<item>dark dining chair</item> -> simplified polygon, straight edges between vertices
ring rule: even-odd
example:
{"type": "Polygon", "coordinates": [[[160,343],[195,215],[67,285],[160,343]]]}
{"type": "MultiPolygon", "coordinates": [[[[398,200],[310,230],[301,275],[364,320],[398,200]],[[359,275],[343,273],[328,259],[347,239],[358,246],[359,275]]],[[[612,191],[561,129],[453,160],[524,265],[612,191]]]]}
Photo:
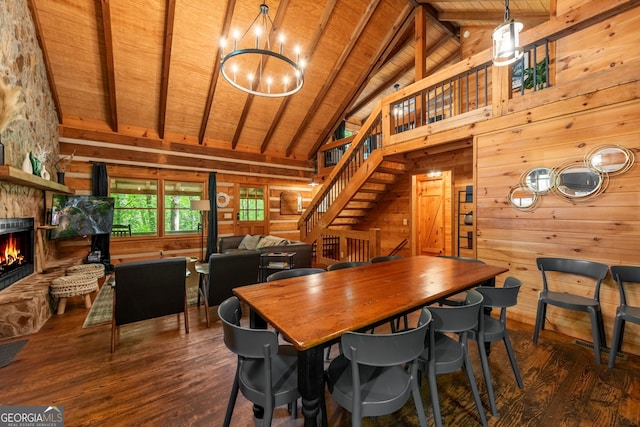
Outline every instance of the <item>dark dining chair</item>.
{"type": "Polygon", "coordinates": [[[279,345],[276,333],[265,329],[251,329],[242,327],[240,323],[242,315],[239,299],[234,296],[222,302],[218,308],[218,314],[223,326],[224,343],[237,357],[236,371],[227,407],[224,423],[225,427],[229,426],[239,390],[250,401],[256,405],[264,408],[263,425],[271,426],[274,408],[288,403],[294,419],[297,412],[297,400],[300,396],[297,387],[297,352],[291,345],[279,345]]]}
{"type": "Polygon", "coordinates": [[[533,342],[537,344],[540,330],[544,329],[547,305],[551,305],[570,310],[589,313],[591,322],[594,350],[596,363],[601,364],[600,349],[606,346],[606,340],[604,330],[604,325],[599,298],[601,283],[608,273],[608,266],[601,263],[584,260],[560,258],[537,258],[536,263],[542,275],[543,289],[539,294],[535,326],[534,329],[533,342]],[[586,289],[584,295],[580,295],[563,291],[564,285],[558,276],[552,283],[550,279],[552,272],[574,277],[589,278],[595,282],[592,296],[585,296],[592,291],[586,289]],[[555,284],[557,290],[550,290],[549,283],[555,284]]]}
{"type": "Polygon", "coordinates": [[[618,286],[620,298],[620,304],[616,310],[611,346],[609,354],[608,367],[612,369],[615,365],[616,353],[621,350],[626,322],[629,321],[636,324],[640,324],[640,306],[636,306],[628,305],[625,291],[625,287],[629,288],[634,287],[636,291],[640,288],[640,266],[612,266],[610,269],[612,277],[616,282],[618,286]]]}
{"type": "Polygon", "coordinates": [[[522,282],[516,278],[511,276],[506,278],[503,287],[499,288],[493,287],[481,287],[475,288],[483,297],[482,307],[496,308],[500,309],[499,317],[493,317],[482,310],[477,327],[469,331],[469,338],[477,341],[485,382],[493,416],[498,416],[490,369],[485,344],[501,340],[504,342],[508,357],[518,386],[523,389],[523,383],[506,326],[507,316],[507,308],[516,305],[518,295],[522,282]]]}
{"type": "Polygon", "coordinates": [[[355,267],[363,265],[367,265],[371,263],[370,262],[364,261],[345,261],[343,262],[339,262],[332,264],[327,267],[327,271],[332,271],[342,269],[355,267]]]}
{"type": "Polygon", "coordinates": [[[376,263],[390,261],[396,260],[403,259],[403,256],[397,255],[389,255],[387,256],[379,256],[371,258],[370,261],[372,263],[376,263]]]}
{"type": "Polygon", "coordinates": [[[371,334],[355,332],[347,332],[340,337],[343,353],[331,362],[326,372],[327,385],[332,398],[342,407],[352,413],[352,427],[362,426],[362,417],[374,417],[392,413],[404,407],[410,396],[413,398],[420,425],[428,427],[419,388],[417,359],[425,348],[425,340],[431,317],[429,310],[425,308],[422,312],[417,327],[411,330],[387,334],[371,334]]]}
{"type": "Polygon", "coordinates": [[[439,375],[454,372],[462,368],[465,370],[482,426],[487,426],[487,419],[483,408],[468,352],[468,335],[470,331],[477,327],[483,296],[476,290],[469,290],[466,294],[464,305],[456,306],[429,306],[428,308],[432,315],[432,322],[429,332],[429,339],[427,347],[419,358],[419,369],[427,374],[433,409],[434,420],[437,427],[443,427],[436,378],[439,375]],[[455,338],[449,334],[456,334],[455,338]]]}
{"type": "Polygon", "coordinates": [[[267,282],[289,278],[298,277],[309,275],[323,273],[327,271],[321,268],[316,268],[306,267],[304,268],[296,268],[285,270],[278,271],[269,275],[266,279],[267,282]]]}

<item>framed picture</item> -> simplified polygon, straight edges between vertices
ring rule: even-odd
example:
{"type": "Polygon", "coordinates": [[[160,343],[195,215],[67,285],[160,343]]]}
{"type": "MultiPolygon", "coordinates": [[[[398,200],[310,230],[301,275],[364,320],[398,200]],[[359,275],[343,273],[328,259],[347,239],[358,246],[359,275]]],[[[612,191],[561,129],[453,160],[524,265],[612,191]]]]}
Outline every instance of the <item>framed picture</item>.
{"type": "Polygon", "coordinates": [[[524,71],[529,65],[528,55],[526,52],[523,57],[519,60],[512,64],[512,89],[521,89],[524,83],[524,71]]]}

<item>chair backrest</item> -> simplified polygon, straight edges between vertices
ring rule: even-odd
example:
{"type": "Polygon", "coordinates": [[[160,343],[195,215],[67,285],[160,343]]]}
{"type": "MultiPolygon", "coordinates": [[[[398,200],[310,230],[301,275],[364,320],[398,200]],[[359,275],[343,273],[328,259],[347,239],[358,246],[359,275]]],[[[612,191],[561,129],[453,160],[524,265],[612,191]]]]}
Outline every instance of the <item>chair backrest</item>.
{"type": "Polygon", "coordinates": [[[483,295],[483,299],[482,306],[491,307],[510,307],[516,305],[518,295],[522,282],[515,277],[509,276],[506,279],[502,288],[484,287],[479,287],[475,289],[483,295]]]}
{"type": "Polygon", "coordinates": [[[458,256],[446,255],[438,255],[439,258],[443,258],[452,259],[470,262],[482,264],[485,264],[485,262],[481,260],[474,258],[458,256]]]}
{"type": "Polygon", "coordinates": [[[258,275],[259,271],[260,253],[256,251],[244,251],[235,253],[212,253],[209,259],[209,294],[208,303],[210,307],[219,304],[227,298],[233,296],[233,288],[245,285],[259,283],[258,275]]]}
{"type": "Polygon", "coordinates": [[[430,306],[429,309],[432,315],[432,330],[435,332],[452,333],[468,331],[474,328],[478,323],[478,314],[484,297],[476,290],[468,290],[466,296],[464,305],[450,306],[441,307],[435,306],[430,306]]]}
{"type": "Polygon", "coordinates": [[[186,259],[181,257],[118,264],[115,268],[116,287],[114,313],[114,319],[117,326],[138,321],[184,312],[185,308],[186,278],[186,259]]]}
{"type": "MultiPolygon", "coordinates": [[[[443,258],[452,259],[468,262],[480,264],[485,264],[485,262],[481,260],[474,258],[458,256],[446,255],[438,255],[439,258],[443,258]]],[[[483,287],[488,286],[495,287],[495,276],[482,282],[477,285],[483,287]]]]}
{"type": "Polygon", "coordinates": [[[309,275],[323,273],[327,271],[320,268],[293,268],[295,269],[284,270],[273,273],[267,277],[266,281],[269,282],[276,280],[309,275]]]}
{"type": "Polygon", "coordinates": [[[344,262],[340,262],[332,264],[327,267],[327,271],[330,271],[354,267],[362,265],[366,265],[370,264],[370,262],[362,261],[348,261],[344,262]]]}
{"type": "Polygon", "coordinates": [[[561,258],[537,258],[536,261],[538,268],[541,272],[543,281],[543,287],[544,291],[548,291],[548,282],[546,273],[551,271],[587,277],[591,278],[595,280],[595,285],[594,300],[598,301],[600,289],[602,281],[608,273],[609,268],[606,264],[585,260],[561,258]]]}
{"type": "Polygon", "coordinates": [[[402,259],[404,257],[399,255],[394,255],[392,256],[382,256],[374,257],[370,259],[370,263],[375,263],[389,261],[402,259]]]}
{"type": "Polygon", "coordinates": [[[245,328],[240,325],[240,320],[242,316],[240,303],[238,297],[232,296],[221,303],[218,308],[218,315],[221,320],[223,328],[224,342],[228,349],[239,356],[246,358],[267,358],[272,357],[278,353],[278,339],[276,333],[272,331],[264,329],[253,329],[245,328]]]}
{"type": "Polygon", "coordinates": [[[426,334],[431,320],[431,314],[428,308],[423,308],[418,325],[415,329],[410,329],[405,331],[387,334],[376,334],[356,332],[347,332],[342,335],[341,341],[343,353],[347,359],[355,361],[359,364],[379,367],[400,365],[414,360],[424,351],[426,334]]]}
{"type": "Polygon", "coordinates": [[[618,285],[620,297],[620,306],[626,306],[627,304],[625,289],[625,283],[628,285],[633,283],[640,287],[640,266],[613,266],[609,269],[611,270],[611,275],[618,285]]]}

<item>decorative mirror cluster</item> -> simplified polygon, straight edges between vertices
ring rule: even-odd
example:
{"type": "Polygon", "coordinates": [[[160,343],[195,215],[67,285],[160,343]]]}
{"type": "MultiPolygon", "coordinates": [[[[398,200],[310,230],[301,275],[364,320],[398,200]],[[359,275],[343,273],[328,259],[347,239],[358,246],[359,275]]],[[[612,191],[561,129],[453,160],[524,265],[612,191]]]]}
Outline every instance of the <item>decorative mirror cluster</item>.
{"type": "Polygon", "coordinates": [[[569,161],[554,168],[544,167],[537,167],[529,169],[522,174],[518,185],[511,187],[508,196],[509,203],[515,208],[521,210],[529,210],[534,209],[541,196],[552,192],[559,197],[572,202],[589,200],[605,191],[609,181],[609,177],[621,174],[629,170],[634,163],[634,155],[632,151],[624,147],[611,144],[596,147],[588,153],[582,161],[569,161]]]}

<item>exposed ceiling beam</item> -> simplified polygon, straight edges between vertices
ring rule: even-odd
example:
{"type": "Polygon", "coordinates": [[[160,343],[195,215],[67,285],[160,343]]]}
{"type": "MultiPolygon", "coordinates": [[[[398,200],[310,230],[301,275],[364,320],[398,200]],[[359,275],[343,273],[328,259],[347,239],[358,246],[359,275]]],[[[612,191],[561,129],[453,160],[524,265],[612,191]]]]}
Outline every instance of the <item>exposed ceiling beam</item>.
{"type": "MultiPolygon", "coordinates": [[[[397,40],[392,41],[383,55],[384,57],[379,60],[359,89],[356,96],[360,96],[360,94],[371,79],[383,67],[397,55],[401,52],[414,41],[413,23],[414,19],[407,19],[396,34],[397,40]]],[[[373,93],[368,96],[350,109],[345,115],[345,120],[374,99],[382,92],[388,88],[390,83],[397,79],[408,71],[407,68],[412,69],[415,63],[413,61],[406,65],[385,82],[375,89],[373,93]]]]}
{"type": "Polygon", "coordinates": [[[429,4],[425,2],[420,2],[427,16],[433,20],[435,24],[442,28],[446,32],[452,36],[456,37],[457,40],[459,36],[459,28],[449,22],[442,22],[439,17],[439,13],[434,7],[429,4]]]}
{"type": "MultiPolygon", "coordinates": [[[[206,102],[205,103],[202,119],[199,132],[198,141],[201,146],[203,144],[212,106],[215,90],[220,72],[220,62],[218,59],[220,56],[219,45],[214,56],[214,66],[211,78],[206,102]]],[[[228,0],[226,6],[224,22],[221,34],[226,36],[229,32],[236,0],[228,0]]]]}
{"type": "MultiPolygon", "coordinates": [[[[367,23],[371,18],[380,1],[381,0],[371,0],[365,12],[360,18],[351,35],[349,42],[343,49],[339,58],[334,66],[332,71],[325,81],[321,89],[315,98],[309,110],[310,114],[307,114],[299,126],[294,136],[286,149],[285,155],[288,157],[297,143],[299,142],[301,135],[304,131],[313,117],[312,112],[317,111],[334,82],[337,76],[347,60],[355,46],[357,41],[363,32],[367,23]]],[[[316,152],[315,148],[312,152],[316,152]]]]}
{"type": "Polygon", "coordinates": [[[413,15],[414,7],[408,4],[399,15],[380,45],[380,49],[376,54],[372,56],[373,60],[369,64],[356,85],[356,89],[342,102],[334,115],[320,134],[320,138],[316,141],[307,154],[309,159],[313,157],[320,147],[329,137],[329,136],[337,126],[338,122],[344,119],[344,113],[348,107],[354,103],[357,98],[364,89],[366,81],[371,78],[373,70],[377,69],[377,66],[380,62],[381,58],[385,57],[385,52],[393,49],[389,46],[393,45],[392,40],[397,40],[403,32],[408,21],[413,22],[413,15]]]}
{"type": "MultiPolygon", "coordinates": [[[[338,0],[329,0],[325,6],[319,25],[315,32],[311,43],[307,51],[308,57],[312,57],[324,32],[329,20],[332,15],[338,0]]],[[[265,152],[277,127],[278,126],[291,98],[292,97],[287,97],[280,105],[279,109],[266,134],[261,145],[260,152],[263,153],[265,152]]]]}
{"type": "Polygon", "coordinates": [[[34,0],[29,0],[28,4],[36,30],[36,37],[44,58],[46,74],[57,115],[59,124],[62,124],[62,120],[63,116],[61,107],[59,97],[51,69],[51,64],[48,53],[47,47],[42,37],[43,32],[42,27],[34,0]]]}
{"type": "Polygon", "coordinates": [[[104,45],[105,46],[106,68],[107,76],[106,81],[108,88],[111,125],[112,132],[118,132],[118,121],[117,106],[116,89],[113,48],[112,26],[111,19],[109,0],[101,0],[102,12],[102,22],[104,45]]]}
{"type": "Polygon", "coordinates": [[[345,115],[345,120],[355,114],[363,107],[371,102],[377,98],[395,82],[401,78],[405,74],[414,69],[415,65],[413,61],[406,64],[393,75],[383,82],[372,92],[364,98],[349,111],[345,115]]]}
{"type": "Polygon", "coordinates": [[[164,44],[162,64],[161,82],[158,119],[158,134],[160,138],[164,139],[165,123],[167,103],[167,98],[171,57],[174,25],[175,19],[175,0],[168,0],[165,21],[165,27],[164,44]]]}
{"type": "MultiPolygon", "coordinates": [[[[448,11],[438,13],[438,19],[442,22],[453,21],[472,22],[477,24],[492,25],[497,25],[504,22],[504,11],[486,11],[482,12],[460,11],[448,11]]],[[[517,13],[512,13],[511,17],[521,22],[525,23],[538,24],[544,22],[550,18],[548,13],[526,12],[523,13],[519,12],[517,13]]]]}

